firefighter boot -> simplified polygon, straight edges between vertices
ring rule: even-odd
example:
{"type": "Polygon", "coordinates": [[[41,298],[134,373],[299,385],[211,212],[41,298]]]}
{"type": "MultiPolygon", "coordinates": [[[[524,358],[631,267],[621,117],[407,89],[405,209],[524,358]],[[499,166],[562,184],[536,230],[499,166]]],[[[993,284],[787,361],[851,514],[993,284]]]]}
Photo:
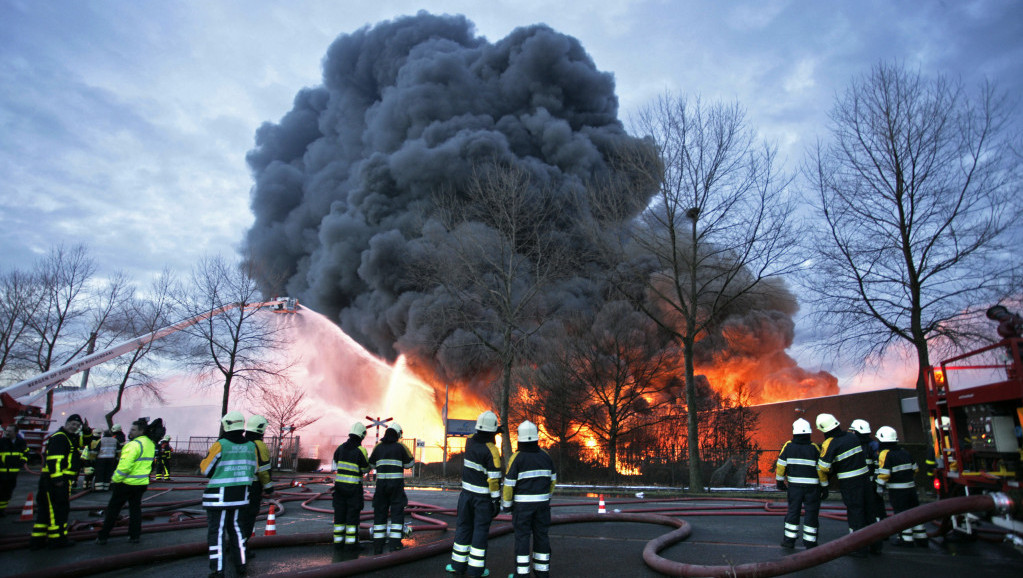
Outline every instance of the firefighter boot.
{"type": "Polygon", "coordinates": [[[795,540],[785,537],[787,538],[783,538],[782,542],[780,543],[781,547],[788,549],[793,549],[795,546],[795,540]]]}
{"type": "Polygon", "coordinates": [[[375,555],[382,554],[384,550],[385,540],[383,539],[373,539],[373,554],[375,555]]]}

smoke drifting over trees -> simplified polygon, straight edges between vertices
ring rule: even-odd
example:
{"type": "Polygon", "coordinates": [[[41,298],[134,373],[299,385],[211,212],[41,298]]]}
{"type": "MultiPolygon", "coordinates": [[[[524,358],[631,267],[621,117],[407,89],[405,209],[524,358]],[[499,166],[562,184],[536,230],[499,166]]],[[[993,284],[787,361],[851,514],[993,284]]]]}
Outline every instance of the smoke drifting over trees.
{"type": "MultiPolygon", "coordinates": [[[[246,157],[256,179],[251,198],[256,221],[247,234],[245,252],[274,274],[287,278],[286,292],[339,323],[348,335],[388,360],[407,353],[415,365],[425,364],[442,377],[467,382],[483,380],[479,356],[464,355],[458,344],[465,337],[438,312],[449,305],[440,291],[417,280],[414,270],[444,248],[451,233],[432,218],[437,192],[458,196],[466,188],[476,167],[497,164],[527,171],[557,209],[545,227],[579,258],[546,292],[544,310],[550,314],[592,307],[608,295],[603,271],[591,260],[580,224],[591,220],[585,188],[596,180],[622,183],[612,201],[626,209],[618,212],[630,220],[644,209],[657,188],[640,174],[614,174],[614,157],[639,150],[655,163],[656,152],[647,141],[628,134],[619,120],[613,75],[599,70],[577,40],[540,25],[520,28],[494,43],[476,35],[472,23],[462,16],[435,16],[421,12],[337,37],[323,60],[323,85],[299,90],[292,109],[276,123],[265,123],[256,133],[256,146],[246,157]]],[[[778,341],[780,350],[791,344],[791,314],[796,308],[794,299],[779,309],[788,338],[778,341]]],[[[773,317],[773,313],[757,317],[757,324],[773,317]]]]}

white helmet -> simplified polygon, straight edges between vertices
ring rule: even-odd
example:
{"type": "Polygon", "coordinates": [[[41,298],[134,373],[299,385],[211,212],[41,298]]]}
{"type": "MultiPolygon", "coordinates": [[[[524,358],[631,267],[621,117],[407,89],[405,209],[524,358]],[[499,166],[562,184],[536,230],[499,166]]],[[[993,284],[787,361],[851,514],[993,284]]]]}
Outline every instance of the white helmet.
{"type": "Polygon", "coordinates": [[[947,416],[941,416],[940,421],[940,428],[943,430],[949,430],[950,426],[950,418],[947,416]]]}
{"type": "Polygon", "coordinates": [[[402,427],[396,422],[392,422],[388,427],[387,429],[393,429],[397,434],[399,439],[400,437],[401,439],[403,432],[402,427]]]}
{"type": "Polygon", "coordinates": [[[222,427],[225,432],[240,431],[244,429],[245,419],[242,413],[237,411],[231,411],[224,415],[221,420],[222,427]]]}
{"type": "Polygon", "coordinates": [[[533,442],[538,441],[539,437],[538,426],[527,420],[518,425],[518,442],[533,442]]]}
{"type": "Polygon", "coordinates": [[[817,416],[816,421],[816,426],[819,431],[824,432],[830,431],[840,425],[837,419],[832,414],[822,413],[817,416]]]}
{"type": "Polygon", "coordinates": [[[865,420],[861,419],[857,419],[852,421],[850,429],[858,433],[870,435],[871,431],[869,423],[865,420]]]}
{"type": "Polygon", "coordinates": [[[264,433],[268,423],[265,417],[258,415],[253,415],[248,418],[245,425],[245,431],[255,433],[261,435],[264,433]]]}
{"type": "Polygon", "coordinates": [[[877,430],[876,438],[881,442],[898,442],[897,434],[895,429],[889,426],[883,426],[877,430]]]}
{"type": "Polygon", "coordinates": [[[171,436],[169,435],[165,435],[162,439],[161,441],[167,442],[171,441],[171,436]]]}
{"type": "Polygon", "coordinates": [[[356,422],[352,424],[349,433],[357,436],[364,439],[367,433],[365,425],[360,422],[356,422]]]}
{"type": "Polygon", "coordinates": [[[111,429],[110,431],[115,433],[123,431],[122,430],[122,428],[120,424],[114,424],[111,429]]]}
{"type": "Polygon", "coordinates": [[[498,428],[498,422],[497,417],[493,412],[488,410],[480,414],[476,422],[476,430],[482,432],[488,432],[490,433],[497,432],[498,428]]]}
{"type": "Polygon", "coordinates": [[[811,427],[809,422],[803,418],[799,418],[793,422],[792,427],[792,432],[794,435],[801,434],[811,434],[811,427]]]}

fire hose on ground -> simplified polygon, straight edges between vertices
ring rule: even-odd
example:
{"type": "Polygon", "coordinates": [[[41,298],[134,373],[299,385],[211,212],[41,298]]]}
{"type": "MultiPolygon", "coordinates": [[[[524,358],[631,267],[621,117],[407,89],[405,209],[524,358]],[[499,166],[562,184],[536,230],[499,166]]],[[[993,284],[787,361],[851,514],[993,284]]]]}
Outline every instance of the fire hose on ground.
{"type": "MultiPolygon", "coordinates": [[[[642,558],[649,568],[670,576],[739,577],[761,577],[776,576],[816,566],[845,555],[903,530],[928,521],[965,513],[995,510],[1003,514],[1014,507],[1013,501],[1003,493],[949,499],[924,505],[888,518],[831,542],[776,560],[732,566],[712,566],[692,564],[665,559],[659,555],[662,550],[689,537],[692,529],[687,521],[660,514],[645,513],[572,514],[552,516],[552,525],[579,523],[624,522],[666,525],[675,529],[645,544],[642,558]]],[[[146,563],[163,562],[206,554],[208,550],[204,542],[146,550],[74,563],[19,575],[14,578],[30,578],[57,575],[67,577],[83,576],[100,571],[110,571],[146,563]]],[[[279,577],[299,577],[306,578],[349,575],[372,571],[439,555],[452,550],[453,537],[389,553],[273,575],[279,577]]],[[[333,539],[330,533],[314,533],[252,538],[248,544],[255,549],[328,543],[333,539]]],[[[503,523],[492,527],[489,536],[493,538],[512,532],[512,525],[503,523]]]]}

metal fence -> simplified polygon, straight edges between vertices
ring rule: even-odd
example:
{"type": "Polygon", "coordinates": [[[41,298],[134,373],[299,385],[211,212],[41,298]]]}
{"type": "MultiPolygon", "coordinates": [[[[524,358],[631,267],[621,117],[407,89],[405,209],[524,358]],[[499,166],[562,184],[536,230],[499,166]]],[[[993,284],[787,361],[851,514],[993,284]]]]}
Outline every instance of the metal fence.
{"type": "MultiPolygon", "coordinates": [[[[264,442],[270,451],[271,465],[271,470],[288,471],[297,471],[300,442],[300,436],[286,436],[283,439],[274,435],[273,437],[264,437],[264,442]]],[[[189,438],[187,452],[204,456],[208,453],[209,449],[219,438],[215,437],[193,436],[189,438]]]]}

